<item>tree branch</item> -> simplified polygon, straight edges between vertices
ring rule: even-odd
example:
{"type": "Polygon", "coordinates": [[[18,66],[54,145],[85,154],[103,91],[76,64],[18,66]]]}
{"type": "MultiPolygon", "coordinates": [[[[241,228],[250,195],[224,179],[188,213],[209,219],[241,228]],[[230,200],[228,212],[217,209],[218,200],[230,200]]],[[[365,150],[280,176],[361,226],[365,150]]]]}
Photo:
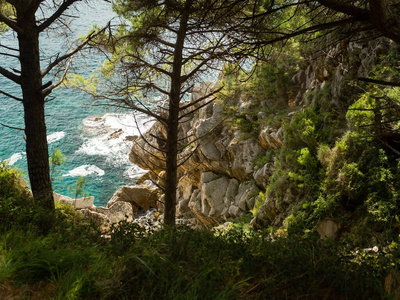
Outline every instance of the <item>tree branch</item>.
{"type": "MultiPolygon", "coordinates": [[[[207,98],[212,96],[220,92],[225,86],[223,84],[222,86],[214,90],[213,90],[207,94],[194,101],[189,103],[181,108],[181,110],[184,110],[202,101],[207,98]]],[[[211,90],[211,84],[209,84],[207,88],[208,91],[209,87],[211,90]]]]}
{"type": "Polygon", "coordinates": [[[327,23],[319,24],[290,33],[282,33],[282,36],[272,39],[266,39],[265,41],[259,40],[252,42],[244,43],[252,45],[257,44],[261,46],[269,45],[273,44],[277,42],[284,41],[290,38],[309,33],[314,32],[321,30],[328,29],[351,23],[355,21],[359,21],[361,20],[357,17],[351,17],[349,18],[340,20],[327,23]]]}
{"type": "Polygon", "coordinates": [[[4,124],[5,123],[0,123],[0,125],[5,127],[8,128],[18,130],[24,131],[25,129],[24,128],[16,127],[4,124]]]}
{"type": "Polygon", "coordinates": [[[66,76],[70,66],[72,62],[72,58],[74,58],[71,56],[69,61],[68,62],[60,79],[57,83],[53,84],[48,88],[46,90],[42,91],[42,93],[44,96],[45,97],[49,95],[53,90],[54,89],[62,84],[66,76]]]}
{"type": "Polygon", "coordinates": [[[368,78],[361,77],[357,79],[364,82],[371,83],[381,85],[397,87],[400,87],[400,83],[398,82],[392,82],[381,80],[372,79],[368,78]]]}
{"type": "Polygon", "coordinates": [[[24,100],[20,98],[19,98],[8,93],[1,90],[0,89],[0,94],[2,94],[8,97],[17,101],[21,102],[24,100]]]}
{"type": "Polygon", "coordinates": [[[52,63],[51,62],[43,72],[42,70],[42,77],[43,77],[49,73],[53,68],[64,60],[69,58],[73,56],[75,54],[80,51],[91,41],[96,37],[106,30],[110,25],[110,23],[109,23],[97,32],[94,32],[90,33],[82,43],[68,53],[55,59],[52,63]]]}
{"type": "Polygon", "coordinates": [[[16,32],[20,34],[24,32],[23,31],[18,25],[17,22],[14,21],[8,18],[2,14],[0,12],[0,22],[2,22],[12,29],[16,32]]]}
{"type": "Polygon", "coordinates": [[[371,13],[369,10],[360,8],[353,5],[346,4],[348,3],[344,1],[330,0],[319,0],[317,1],[326,7],[327,7],[337,12],[340,12],[351,16],[360,18],[367,19],[371,18],[371,13]]]}
{"type": "Polygon", "coordinates": [[[1,55],[7,56],[19,59],[19,56],[7,53],[3,52],[0,52],[0,56],[1,55]]]}
{"type": "Polygon", "coordinates": [[[7,70],[2,67],[0,67],[0,74],[9,79],[18,84],[21,84],[21,80],[20,76],[17,75],[7,70]]]}
{"type": "Polygon", "coordinates": [[[82,0],[63,0],[63,2],[59,7],[48,19],[38,26],[38,32],[42,32],[43,31],[48,27],[64,13],[74,2],[80,1],[82,0]]]}

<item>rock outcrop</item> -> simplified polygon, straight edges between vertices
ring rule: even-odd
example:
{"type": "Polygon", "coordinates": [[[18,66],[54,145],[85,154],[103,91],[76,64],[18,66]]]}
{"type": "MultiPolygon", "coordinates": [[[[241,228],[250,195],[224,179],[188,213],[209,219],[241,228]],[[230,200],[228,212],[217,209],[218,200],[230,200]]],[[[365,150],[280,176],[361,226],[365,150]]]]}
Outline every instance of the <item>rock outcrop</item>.
{"type": "Polygon", "coordinates": [[[54,201],[64,204],[68,204],[72,206],[76,209],[93,208],[94,198],[93,196],[89,196],[76,199],[71,198],[57,193],[53,193],[54,201]]]}
{"type": "MultiPolygon", "coordinates": [[[[269,127],[261,132],[258,140],[224,123],[223,103],[214,102],[199,109],[197,113],[180,126],[180,137],[189,145],[180,155],[180,161],[184,161],[178,171],[181,177],[178,187],[177,217],[194,218],[203,226],[214,226],[224,222],[230,218],[237,218],[250,212],[261,189],[265,188],[270,173],[271,165],[255,166],[254,159],[268,149],[278,149],[283,143],[282,129],[269,127]]],[[[162,141],[166,138],[166,133],[162,124],[156,122],[150,130],[144,134],[144,138],[138,138],[134,141],[130,156],[132,162],[149,171],[145,179],[151,178],[159,185],[163,185],[165,174],[164,153],[155,150],[151,145],[155,145],[162,150],[164,146],[162,141]]],[[[198,87],[192,97],[191,101],[195,101],[211,87],[208,82],[205,86],[198,87]]]]}
{"type": "MultiPolygon", "coordinates": [[[[91,196],[78,199],[73,199],[69,197],[54,193],[54,197],[55,201],[73,206],[77,210],[78,210],[86,217],[90,219],[99,227],[101,231],[107,231],[110,225],[125,220],[130,221],[134,221],[136,214],[156,208],[158,196],[157,190],[153,189],[148,186],[122,186],[116,191],[106,207],[102,207],[93,205],[94,197],[91,196]]],[[[139,218],[138,220],[143,223],[143,218],[139,218]]]]}
{"type": "MultiPolygon", "coordinates": [[[[178,186],[177,217],[194,218],[203,226],[214,226],[222,223],[231,218],[236,218],[249,213],[258,197],[260,191],[266,190],[270,176],[274,173],[274,163],[257,160],[269,151],[279,149],[284,143],[283,127],[266,125],[256,134],[246,133],[226,121],[225,104],[217,101],[201,106],[211,99],[196,102],[213,88],[209,82],[194,88],[190,99],[198,108],[195,113],[187,116],[180,126],[180,143],[186,145],[185,149],[179,156],[180,166],[178,172],[180,179],[178,186]]],[[[343,94],[350,88],[346,79],[367,76],[368,72],[376,64],[376,59],[383,50],[376,45],[360,45],[354,42],[342,41],[340,43],[304,60],[300,65],[300,69],[291,80],[298,86],[298,94],[288,104],[297,106],[299,110],[309,105],[316,105],[316,101],[333,101],[333,105],[340,107],[343,94]],[[315,93],[326,90],[329,97],[324,100],[321,93],[315,93]]],[[[163,187],[165,176],[165,154],[161,151],[157,151],[154,146],[160,149],[165,149],[166,131],[162,123],[156,122],[144,136],[133,139],[133,145],[130,155],[130,161],[149,171],[140,181],[150,179],[158,185],[163,187]]],[[[280,224],[284,218],[284,209],[296,200],[289,188],[280,203],[267,197],[252,222],[254,227],[270,224],[280,224]]],[[[239,117],[248,123],[269,124],[274,122],[266,122],[267,115],[262,111],[250,114],[248,112],[252,104],[244,95],[234,105],[239,117]]],[[[268,106],[267,100],[259,102],[261,106],[268,106]]],[[[287,114],[289,119],[296,113],[293,111],[287,114]]]]}
{"type": "Polygon", "coordinates": [[[157,207],[157,201],[158,197],[156,189],[151,189],[150,186],[144,185],[139,186],[121,186],[114,194],[110,200],[107,204],[107,208],[111,209],[116,203],[123,202],[131,204],[131,209],[133,213],[151,209],[157,207]]]}

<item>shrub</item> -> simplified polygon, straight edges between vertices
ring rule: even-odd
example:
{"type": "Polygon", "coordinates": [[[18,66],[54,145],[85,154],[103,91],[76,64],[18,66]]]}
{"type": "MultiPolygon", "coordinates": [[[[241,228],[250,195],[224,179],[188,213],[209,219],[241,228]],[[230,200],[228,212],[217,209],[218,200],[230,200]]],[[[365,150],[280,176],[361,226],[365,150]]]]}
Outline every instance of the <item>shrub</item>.
{"type": "Polygon", "coordinates": [[[9,167],[5,162],[0,162],[0,225],[8,229],[11,226],[22,224],[29,224],[33,218],[32,214],[36,209],[33,199],[27,187],[27,184],[23,181],[21,173],[16,170],[9,167]]]}

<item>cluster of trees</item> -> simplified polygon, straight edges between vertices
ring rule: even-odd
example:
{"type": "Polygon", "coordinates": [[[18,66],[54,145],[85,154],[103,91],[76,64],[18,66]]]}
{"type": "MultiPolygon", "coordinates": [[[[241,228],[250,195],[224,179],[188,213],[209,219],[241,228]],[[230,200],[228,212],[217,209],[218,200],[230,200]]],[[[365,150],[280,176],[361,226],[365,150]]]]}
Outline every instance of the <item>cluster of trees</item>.
{"type": "MultiPolygon", "coordinates": [[[[267,47],[298,36],[305,42],[335,31],[338,38],[350,38],[361,32],[370,32],[369,38],[384,36],[400,45],[400,24],[397,17],[400,1],[390,0],[365,0],[356,2],[343,0],[298,1],[288,0],[144,0],[140,1],[118,0],[113,1],[113,9],[126,21],[112,30],[111,26],[106,34],[105,27],[89,34],[86,39],[66,53],[49,58],[46,66],[41,67],[39,33],[65,26],[62,21],[68,9],[74,6],[79,0],[0,0],[0,30],[13,30],[18,38],[18,47],[14,49],[0,44],[0,54],[18,58],[20,65],[11,70],[0,66],[0,74],[22,87],[22,97],[11,95],[0,89],[0,94],[23,103],[29,179],[34,199],[51,212],[54,208],[49,165],[44,108],[48,96],[63,80],[67,73],[72,56],[86,47],[97,46],[111,55],[103,77],[111,92],[106,95],[95,95],[122,107],[127,107],[147,114],[159,120],[166,128],[167,136],[162,147],[155,145],[165,156],[166,175],[165,194],[165,224],[175,225],[176,188],[178,178],[177,169],[180,163],[178,156],[185,146],[178,136],[179,125],[188,114],[213,101],[216,91],[212,91],[195,103],[182,103],[184,97],[201,79],[205,71],[219,71],[225,62],[239,66],[248,59],[257,60],[266,58],[269,52],[267,47]],[[61,65],[64,69],[53,83],[43,83],[43,78],[61,65]],[[167,105],[163,106],[146,101],[146,95],[152,94],[165,98],[167,105]]],[[[383,78],[380,83],[387,83],[383,78]]]]}

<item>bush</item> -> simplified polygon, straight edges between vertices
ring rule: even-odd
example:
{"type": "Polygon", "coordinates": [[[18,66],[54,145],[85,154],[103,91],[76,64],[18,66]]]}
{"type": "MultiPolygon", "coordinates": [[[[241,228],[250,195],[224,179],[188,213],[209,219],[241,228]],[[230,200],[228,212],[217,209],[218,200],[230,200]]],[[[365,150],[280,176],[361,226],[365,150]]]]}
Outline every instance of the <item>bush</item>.
{"type": "Polygon", "coordinates": [[[290,299],[294,298],[321,299],[325,298],[340,299],[383,299],[385,295],[383,283],[386,275],[398,266],[398,238],[389,246],[371,254],[352,248],[347,245],[320,240],[315,235],[282,237],[268,231],[252,231],[236,226],[222,233],[209,230],[194,230],[187,227],[165,228],[150,234],[142,234],[143,230],[122,222],[120,230],[111,232],[110,239],[71,233],[67,238],[54,232],[46,236],[14,229],[0,235],[0,286],[8,288],[8,297],[32,299],[46,298],[51,299],[290,299]],[[115,247],[122,239],[125,247],[115,247]]]}
{"type": "Polygon", "coordinates": [[[36,209],[34,202],[26,183],[23,181],[21,173],[16,170],[9,167],[5,162],[0,162],[0,223],[2,227],[8,228],[12,226],[27,225],[33,220],[33,214],[36,209]]]}

